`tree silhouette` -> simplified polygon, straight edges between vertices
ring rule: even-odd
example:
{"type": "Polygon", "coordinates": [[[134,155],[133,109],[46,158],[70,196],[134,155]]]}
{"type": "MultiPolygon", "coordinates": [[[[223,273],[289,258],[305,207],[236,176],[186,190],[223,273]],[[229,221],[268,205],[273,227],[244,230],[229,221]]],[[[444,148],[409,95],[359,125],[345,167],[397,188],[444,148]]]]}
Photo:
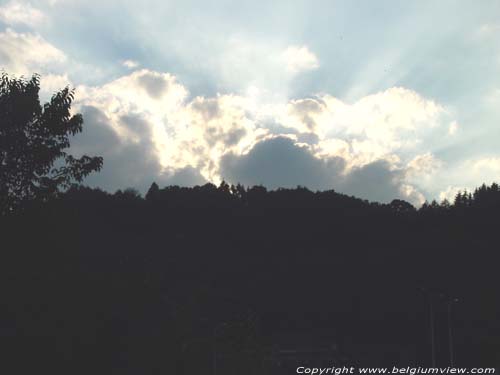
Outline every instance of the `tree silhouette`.
{"type": "Polygon", "coordinates": [[[145,196],[146,200],[150,201],[154,200],[157,196],[159,191],[159,186],[155,183],[157,182],[153,182],[150,187],[148,191],[145,196]]]}
{"type": "Polygon", "coordinates": [[[78,159],[70,155],[66,152],[70,145],[69,137],[82,131],[83,118],[80,114],[72,115],[70,111],[75,92],[67,87],[54,94],[49,102],[42,106],[39,101],[40,79],[39,75],[33,75],[31,79],[9,77],[5,72],[0,79],[0,214],[11,212],[25,202],[36,199],[45,200],[59,192],[61,188],[68,188],[74,182],[80,182],[91,172],[100,170],[103,158],[84,156],[78,159]]]}
{"type": "Polygon", "coordinates": [[[415,208],[409,203],[403,200],[398,199],[394,199],[389,205],[391,209],[392,210],[397,213],[410,213],[415,211],[415,208]]]}

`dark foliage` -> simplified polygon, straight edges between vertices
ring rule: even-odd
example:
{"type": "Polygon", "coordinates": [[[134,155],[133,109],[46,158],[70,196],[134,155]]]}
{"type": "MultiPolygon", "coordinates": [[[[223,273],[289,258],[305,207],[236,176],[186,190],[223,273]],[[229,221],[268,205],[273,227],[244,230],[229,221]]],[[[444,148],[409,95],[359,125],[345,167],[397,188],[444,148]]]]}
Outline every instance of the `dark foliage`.
{"type": "MultiPolygon", "coordinates": [[[[279,350],[305,348],[309,351],[334,344],[330,364],[431,366],[429,307],[432,303],[435,328],[436,366],[449,366],[448,306],[451,302],[455,365],[485,367],[499,365],[500,332],[498,286],[497,216],[500,209],[499,185],[482,186],[473,193],[460,193],[454,203],[430,203],[417,210],[406,202],[397,200],[387,205],[372,203],[330,191],[314,192],[302,187],[269,191],[260,186],[247,188],[222,184],[218,187],[212,184],[190,188],[152,186],[144,199],[131,189],[110,194],[97,189],[73,187],[57,199],[3,219],[1,226],[4,231],[1,256],[2,302],[0,331],[6,342],[2,352],[21,374],[48,368],[52,374],[125,374],[194,373],[241,374],[288,373],[279,350]]],[[[318,365],[320,360],[309,359],[311,365],[318,365]]]]}
{"type": "Polygon", "coordinates": [[[66,189],[74,182],[81,182],[85,176],[94,171],[100,170],[103,158],[84,156],[78,159],[66,153],[70,145],[70,137],[82,131],[83,120],[81,114],[71,115],[70,111],[74,93],[67,87],[53,95],[50,101],[42,106],[39,101],[40,79],[36,74],[30,80],[11,78],[3,72],[0,78],[0,215],[9,213],[34,200],[43,201],[55,196],[62,189],[66,189]]]}

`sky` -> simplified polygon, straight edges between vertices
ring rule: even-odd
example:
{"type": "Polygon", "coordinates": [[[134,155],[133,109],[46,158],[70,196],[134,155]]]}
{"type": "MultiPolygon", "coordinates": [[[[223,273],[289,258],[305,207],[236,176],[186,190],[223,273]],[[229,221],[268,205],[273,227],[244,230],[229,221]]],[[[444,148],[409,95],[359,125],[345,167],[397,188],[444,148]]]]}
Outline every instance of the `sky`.
{"type": "Polygon", "coordinates": [[[223,180],[248,186],[261,184],[269,188],[305,186],[312,190],[333,190],[382,203],[402,198],[418,206],[426,200],[453,198],[457,191],[500,180],[500,1],[368,1],[350,0],[308,1],[112,0],[0,0],[0,68],[13,76],[42,74],[41,99],[47,101],[53,93],[68,85],[77,91],[72,110],[84,114],[84,131],[72,139],[71,152],[76,156],[87,154],[104,156],[104,170],[87,178],[86,183],[110,191],[132,187],[144,193],[154,180],[160,185],[190,186],[223,180]]]}

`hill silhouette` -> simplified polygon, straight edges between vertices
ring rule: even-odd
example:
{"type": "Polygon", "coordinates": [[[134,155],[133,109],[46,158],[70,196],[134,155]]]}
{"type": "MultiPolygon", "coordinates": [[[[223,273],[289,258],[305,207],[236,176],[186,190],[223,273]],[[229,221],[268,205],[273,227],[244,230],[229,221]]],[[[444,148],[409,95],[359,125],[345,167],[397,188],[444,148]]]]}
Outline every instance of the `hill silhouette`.
{"type": "Polygon", "coordinates": [[[464,366],[498,366],[500,323],[499,322],[497,226],[500,198],[499,185],[482,186],[471,193],[459,193],[453,203],[427,204],[418,209],[399,199],[387,204],[374,203],[330,191],[314,192],[302,187],[269,191],[264,187],[231,186],[223,182],[219,187],[212,184],[190,188],[171,186],[161,188],[153,184],[144,198],[131,189],[110,194],[101,190],[76,186],[47,202],[32,201],[24,210],[2,217],[2,329],[7,342],[3,351],[21,369],[50,368],[52,373],[182,373],[213,372],[214,345],[218,351],[219,373],[279,373],[272,356],[283,347],[316,349],[325,345],[336,345],[338,358],[358,365],[432,365],[430,323],[434,326],[434,362],[442,367],[450,364],[448,323],[452,323],[454,364],[464,366]],[[449,322],[447,310],[453,304],[449,322]]]}

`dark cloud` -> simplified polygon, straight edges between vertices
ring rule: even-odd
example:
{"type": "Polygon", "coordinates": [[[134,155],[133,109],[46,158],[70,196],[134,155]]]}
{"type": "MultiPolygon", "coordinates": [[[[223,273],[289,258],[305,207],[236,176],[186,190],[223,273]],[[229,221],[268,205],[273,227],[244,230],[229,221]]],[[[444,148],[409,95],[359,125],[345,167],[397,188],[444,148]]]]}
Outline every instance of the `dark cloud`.
{"type": "Polygon", "coordinates": [[[192,108],[201,114],[205,122],[207,122],[215,118],[219,117],[221,113],[219,104],[218,99],[214,98],[208,99],[198,99],[193,102],[192,108]]]}
{"type": "Polygon", "coordinates": [[[119,137],[110,125],[111,121],[101,110],[91,106],[84,106],[81,111],[84,118],[84,131],[73,139],[71,152],[78,156],[83,154],[103,156],[104,160],[103,169],[98,173],[94,173],[87,177],[85,183],[91,186],[97,186],[112,191],[121,188],[134,187],[143,193],[150,185],[160,174],[162,169],[155,153],[155,148],[152,142],[148,125],[143,119],[137,116],[122,116],[119,124],[134,132],[138,137],[138,141],[130,141],[119,137]]]}
{"type": "Polygon", "coordinates": [[[224,140],[224,144],[227,146],[231,146],[235,145],[245,136],[247,132],[244,128],[235,128],[225,134],[224,140]]]}
{"type": "Polygon", "coordinates": [[[192,167],[188,166],[189,167],[182,168],[175,171],[170,175],[166,176],[162,176],[158,182],[162,186],[172,185],[185,186],[190,187],[207,183],[207,180],[202,176],[198,170],[192,167]]]}
{"type": "Polygon", "coordinates": [[[148,72],[138,77],[138,82],[146,91],[152,98],[157,99],[161,97],[169,87],[169,82],[162,76],[148,72]]]}
{"type": "Polygon", "coordinates": [[[135,115],[125,115],[120,117],[120,124],[125,127],[132,132],[137,136],[144,137],[151,137],[151,131],[149,126],[146,120],[145,120],[139,116],[135,115]]]}
{"type": "Polygon", "coordinates": [[[173,185],[186,186],[204,185],[207,181],[196,169],[190,166],[164,173],[155,151],[155,147],[152,141],[150,127],[146,120],[137,115],[128,115],[120,117],[119,125],[124,127],[135,135],[138,141],[131,141],[120,138],[110,125],[111,121],[100,109],[92,106],[84,106],[81,110],[84,120],[84,131],[73,139],[71,153],[78,157],[84,154],[101,156],[105,159],[103,169],[98,173],[94,173],[86,178],[85,184],[102,188],[111,192],[129,187],[133,187],[144,194],[154,180],[161,186],[173,185]]]}
{"type": "Polygon", "coordinates": [[[298,129],[293,127],[288,127],[278,122],[274,119],[268,119],[266,120],[257,122],[257,126],[263,128],[267,130],[272,134],[277,136],[282,135],[294,135],[297,137],[297,141],[301,143],[305,143],[311,145],[317,144],[319,141],[319,137],[316,133],[312,132],[302,132],[298,129]]]}
{"type": "Polygon", "coordinates": [[[71,143],[72,151],[77,154],[82,154],[86,153],[91,154],[100,153],[104,150],[119,147],[121,142],[118,135],[109,124],[110,122],[105,113],[93,106],[84,106],[80,109],[84,119],[83,132],[75,137],[71,143]]]}
{"type": "Polygon", "coordinates": [[[401,185],[403,184],[404,174],[402,170],[392,170],[389,162],[382,160],[378,160],[362,167],[356,168],[350,171],[340,182],[338,186],[338,190],[344,193],[358,197],[375,201],[384,202],[389,202],[396,198],[408,199],[401,194],[401,185]]]}
{"type": "Polygon", "coordinates": [[[317,134],[313,133],[297,133],[297,141],[302,143],[306,143],[310,145],[313,145],[318,143],[319,141],[319,137],[317,134]]]}
{"type": "Polygon", "coordinates": [[[215,126],[208,126],[205,130],[205,138],[208,144],[212,147],[217,143],[221,143],[228,147],[235,145],[246,135],[246,130],[243,128],[236,125],[233,128],[226,130],[219,128],[215,126]]]}
{"type": "Polygon", "coordinates": [[[305,186],[313,190],[321,190],[332,189],[347,194],[374,201],[387,202],[397,198],[416,200],[417,196],[405,197],[402,193],[401,188],[404,183],[404,171],[400,169],[394,169],[387,160],[379,160],[361,167],[350,170],[346,173],[345,167],[346,161],[338,156],[325,159],[319,159],[313,156],[308,148],[298,146],[290,138],[278,137],[258,143],[247,155],[239,156],[232,154],[226,155],[221,162],[221,176],[230,182],[251,185],[261,184],[269,188],[305,186]]]}
{"type": "Polygon", "coordinates": [[[295,128],[289,127],[279,122],[274,118],[269,117],[264,120],[260,120],[256,121],[256,126],[267,130],[274,135],[293,134],[297,134],[300,132],[295,128]]]}
{"type": "Polygon", "coordinates": [[[314,115],[322,112],[325,108],[325,104],[322,100],[318,99],[301,99],[293,102],[292,113],[298,117],[307,127],[309,131],[313,131],[316,127],[316,123],[313,117],[314,115]]]}
{"type": "Polygon", "coordinates": [[[247,155],[239,156],[229,154],[222,158],[220,168],[222,177],[233,183],[241,183],[245,185],[252,185],[263,184],[269,188],[306,186],[312,189],[332,189],[336,177],[341,173],[345,164],[341,158],[333,158],[322,160],[314,157],[307,148],[296,146],[290,138],[278,137],[257,143],[247,155]]]}

